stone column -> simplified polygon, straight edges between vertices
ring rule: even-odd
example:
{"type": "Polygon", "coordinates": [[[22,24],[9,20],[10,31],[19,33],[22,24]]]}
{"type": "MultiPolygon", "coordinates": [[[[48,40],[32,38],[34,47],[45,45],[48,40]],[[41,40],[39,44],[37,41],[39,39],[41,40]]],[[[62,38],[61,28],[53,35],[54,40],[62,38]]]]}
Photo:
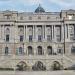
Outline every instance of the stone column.
{"type": "Polygon", "coordinates": [[[55,24],[54,27],[54,41],[56,41],[56,33],[55,24]]]}
{"type": "Polygon", "coordinates": [[[17,47],[16,44],[17,46],[16,42],[17,44],[19,40],[18,31],[18,25],[16,24],[14,24],[14,35],[15,33],[14,40],[14,54],[16,54],[17,47]]]}
{"type": "Polygon", "coordinates": [[[34,48],[34,55],[38,54],[37,53],[37,48],[35,43],[34,48]]]}
{"type": "Polygon", "coordinates": [[[37,26],[35,26],[35,40],[36,42],[38,37],[37,34],[37,26]]]}
{"type": "Polygon", "coordinates": [[[42,36],[44,42],[44,25],[42,25],[42,36]]]}
{"type": "Polygon", "coordinates": [[[51,32],[52,38],[52,42],[54,38],[53,37],[53,24],[52,27],[52,34],[51,32]]]}
{"type": "Polygon", "coordinates": [[[33,24],[33,42],[35,39],[35,32],[34,28],[35,26],[33,24]]]}
{"type": "Polygon", "coordinates": [[[28,39],[27,34],[27,24],[26,26],[26,30],[25,28],[26,36],[26,42],[28,40],[27,37],[28,39]]]}
{"type": "Polygon", "coordinates": [[[5,29],[3,24],[2,27],[2,40],[5,41],[5,29]]]}
{"type": "Polygon", "coordinates": [[[64,37],[62,36],[64,35],[63,32],[64,34],[63,25],[62,23],[61,28],[61,40],[62,42],[64,37]]]}
{"type": "Polygon", "coordinates": [[[69,29],[69,24],[67,26],[68,34],[68,38],[70,41],[69,29]]]}
{"type": "Polygon", "coordinates": [[[10,25],[9,28],[10,33],[9,34],[9,39],[10,37],[9,41],[12,42],[13,41],[12,38],[12,25],[10,25]]]}
{"type": "Polygon", "coordinates": [[[15,25],[15,42],[18,42],[19,40],[18,31],[18,27],[19,26],[15,25]]]}
{"type": "Polygon", "coordinates": [[[11,30],[11,35],[12,41],[14,44],[14,40],[15,36],[13,36],[15,32],[15,30],[14,25],[10,26],[12,27],[11,30]]]}
{"type": "Polygon", "coordinates": [[[47,41],[46,29],[46,24],[45,27],[45,41],[47,41]]]}
{"type": "Polygon", "coordinates": [[[65,41],[66,43],[67,35],[67,25],[65,23],[65,41]]]}
{"type": "Polygon", "coordinates": [[[24,43],[25,41],[25,25],[24,27],[24,43]]]}

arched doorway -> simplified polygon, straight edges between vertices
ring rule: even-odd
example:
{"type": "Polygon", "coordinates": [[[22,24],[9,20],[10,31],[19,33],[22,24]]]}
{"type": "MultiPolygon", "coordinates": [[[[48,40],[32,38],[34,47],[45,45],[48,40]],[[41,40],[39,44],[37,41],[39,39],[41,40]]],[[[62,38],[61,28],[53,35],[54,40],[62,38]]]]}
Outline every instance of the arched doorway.
{"type": "Polygon", "coordinates": [[[28,46],[28,55],[32,55],[33,54],[33,50],[31,46],[28,46]]]}
{"type": "Polygon", "coordinates": [[[48,55],[52,55],[52,47],[50,46],[47,47],[48,55]]]}
{"type": "Polygon", "coordinates": [[[32,66],[32,70],[37,71],[42,71],[46,70],[46,66],[40,61],[38,61],[32,66]]]}
{"type": "Polygon", "coordinates": [[[38,55],[43,55],[43,51],[41,46],[39,46],[37,47],[38,51],[38,55]]]}
{"type": "Polygon", "coordinates": [[[60,70],[61,68],[61,66],[59,62],[58,61],[54,61],[52,65],[52,69],[55,70],[60,70]]]}
{"type": "Polygon", "coordinates": [[[15,70],[24,71],[28,70],[28,67],[26,63],[22,61],[17,64],[17,69],[15,70]]]}

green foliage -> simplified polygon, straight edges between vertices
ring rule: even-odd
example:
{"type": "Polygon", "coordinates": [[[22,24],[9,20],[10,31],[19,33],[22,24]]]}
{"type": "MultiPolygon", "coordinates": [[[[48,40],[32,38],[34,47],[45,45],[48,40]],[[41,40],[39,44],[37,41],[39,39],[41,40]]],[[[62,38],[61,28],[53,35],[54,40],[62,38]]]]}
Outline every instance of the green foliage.
{"type": "Polygon", "coordinates": [[[60,70],[61,68],[61,64],[60,66],[59,62],[55,61],[53,64],[52,69],[55,70],[60,70]]]}
{"type": "Polygon", "coordinates": [[[0,68],[1,71],[14,71],[14,69],[12,68],[0,68]]]}

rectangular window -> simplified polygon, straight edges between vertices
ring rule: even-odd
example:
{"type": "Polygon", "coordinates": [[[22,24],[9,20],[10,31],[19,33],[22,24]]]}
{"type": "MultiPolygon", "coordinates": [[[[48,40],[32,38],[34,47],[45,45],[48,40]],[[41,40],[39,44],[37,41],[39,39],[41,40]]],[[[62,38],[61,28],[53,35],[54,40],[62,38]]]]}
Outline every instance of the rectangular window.
{"type": "Polygon", "coordinates": [[[63,49],[59,49],[57,50],[59,54],[62,54],[63,53],[62,50],[63,49]]]}
{"type": "Polygon", "coordinates": [[[20,38],[20,42],[23,42],[23,35],[21,35],[20,38]]]}
{"type": "Polygon", "coordinates": [[[56,35],[58,43],[59,42],[61,41],[60,35],[56,35]]]}
{"type": "Polygon", "coordinates": [[[38,41],[41,42],[42,40],[42,36],[40,35],[38,35],[38,41]]]}
{"type": "Polygon", "coordinates": [[[32,35],[29,35],[29,42],[32,42],[32,35]]]}
{"type": "Polygon", "coordinates": [[[70,40],[74,40],[74,25],[69,25],[69,28],[70,40]]]}
{"type": "Polygon", "coordinates": [[[6,41],[9,42],[9,35],[6,35],[6,41]]]}
{"type": "Polygon", "coordinates": [[[56,26],[56,38],[57,42],[60,42],[61,40],[61,27],[60,26],[56,26]]]}
{"type": "Polygon", "coordinates": [[[47,41],[51,41],[51,35],[47,35],[47,41]]]}
{"type": "Polygon", "coordinates": [[[5,55],[8,55],[8,47],[5,47],[5,55]]]}

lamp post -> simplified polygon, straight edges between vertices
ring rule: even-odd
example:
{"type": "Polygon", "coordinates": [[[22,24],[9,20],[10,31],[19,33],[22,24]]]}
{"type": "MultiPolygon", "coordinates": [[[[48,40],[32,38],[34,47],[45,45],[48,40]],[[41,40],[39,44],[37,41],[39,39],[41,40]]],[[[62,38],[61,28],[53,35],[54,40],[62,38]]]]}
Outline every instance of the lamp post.
{"type": "Polygon", "coordinates": [[[64,50],[63,52],[65,55],[65,25],[64,20],[65,22],[65,17],[63,17],[63,21],[62,21],[64,28],[64,44],[63,42],[64,46],[64,50]]]}

